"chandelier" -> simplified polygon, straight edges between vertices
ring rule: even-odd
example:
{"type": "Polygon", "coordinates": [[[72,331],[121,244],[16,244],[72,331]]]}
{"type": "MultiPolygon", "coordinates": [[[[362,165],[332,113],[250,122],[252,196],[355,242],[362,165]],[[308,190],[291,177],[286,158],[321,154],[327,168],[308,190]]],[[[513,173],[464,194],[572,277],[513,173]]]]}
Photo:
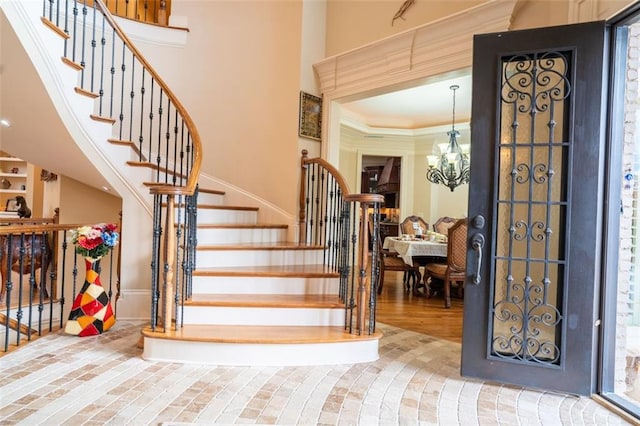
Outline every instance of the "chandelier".
{"type": "Polygon", "coordinates": [[[453,192],[456,187],[469,182],[469,145],[459,145],[457,139],[460,134],[455,128],[455,91],[460,87],[457,85],[453,85],[449,87],[453,92],[453,97],[452,130],[446,133],[449,137],[449,143],[437,144],[441,155],[427,155],[428,167],[426,176],[429,181],[436,184],[442,184],[448,187],[453,192]]]}

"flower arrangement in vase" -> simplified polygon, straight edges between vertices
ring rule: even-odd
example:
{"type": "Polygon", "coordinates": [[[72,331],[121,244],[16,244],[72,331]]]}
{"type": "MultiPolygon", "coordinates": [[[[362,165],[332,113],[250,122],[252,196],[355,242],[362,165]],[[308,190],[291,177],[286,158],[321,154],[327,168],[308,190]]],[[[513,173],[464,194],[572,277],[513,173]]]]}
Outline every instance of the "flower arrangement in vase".
{"type": "Polygon", "coordinates": [[[76,253],[90,259],[99,259],[105,255],[117,245],[119,236],[117,229],[117,225],[104,223],[87,226],[82,226],[72,231],[72,241],[76,247],[76,253]]]}
{"type": "Polygon", "coordinates": [[[115,317],[109,296],[102,286],[100,278],[100,259],[117,245],[119,236],[116,224],[101,224],[80,227],[72,231],[72,240],[75,245],[76,252],[84,257],[86,270],[85,280],[82,288],[74,300],[65,329],[65,333],[81,336],[87,336],[100,334],[108,330],[115,322],[115,317]]]}

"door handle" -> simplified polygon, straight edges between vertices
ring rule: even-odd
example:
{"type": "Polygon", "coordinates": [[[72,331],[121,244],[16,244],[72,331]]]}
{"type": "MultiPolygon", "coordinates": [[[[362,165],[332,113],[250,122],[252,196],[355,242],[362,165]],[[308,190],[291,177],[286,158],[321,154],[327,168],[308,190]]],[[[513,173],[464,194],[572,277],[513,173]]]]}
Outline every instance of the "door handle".
{"type": "Polygon", "coordinates": [[[472,237],[471,244],[472,247],[475,251],[477,255],[476,271],[473,277],[473,284],[478,285],[481,281],[480,271],[482,264],[482,248],[484,247],[485,239],[482,234],[477,233],[472,237]]]}

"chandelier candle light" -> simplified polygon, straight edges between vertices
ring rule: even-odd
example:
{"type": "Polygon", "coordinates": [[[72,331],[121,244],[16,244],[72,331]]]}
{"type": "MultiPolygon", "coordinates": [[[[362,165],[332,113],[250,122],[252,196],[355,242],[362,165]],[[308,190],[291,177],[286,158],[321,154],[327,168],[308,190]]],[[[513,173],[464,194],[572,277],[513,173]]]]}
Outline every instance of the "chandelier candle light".
{"type": "Polygon", "coordinates": [[[453,101],[452,130],[446,133],[449,137],[449,143],[437,144],[441,155],[428,155],[427,158],[428,163],[427,178],[432,183],[445,185],[453,192],[456,187],[469,182],[469,145],[459,145],[456,138],[461,135],[455,128],[455,91],[460,87],[457,85],[453,85],[449,87],[453,92],[453,101]]]}

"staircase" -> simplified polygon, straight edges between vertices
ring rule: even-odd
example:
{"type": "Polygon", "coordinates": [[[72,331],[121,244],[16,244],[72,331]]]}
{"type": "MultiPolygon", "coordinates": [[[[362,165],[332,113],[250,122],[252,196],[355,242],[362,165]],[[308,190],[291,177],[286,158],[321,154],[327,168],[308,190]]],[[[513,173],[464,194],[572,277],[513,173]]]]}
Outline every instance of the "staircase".
{"type": "MultiPolygon", "coordinates": [[[[364,217],[372,206],[376,219],[380,200],[371,195],[346,201],[348,193],[336,198],[335,233],[343,232],[341,243],[334,237],[326,237],[329,228],[334,226],[329,219],[316,220],[314,225],[301,224],[307,235],[318,235],[316,227],[323,226],[321,239],[301,238],[302,243],[287,242],[287,225],[261,223],[259,208],[227,205],[224,192],[213,189],[199,189],[197,193],[188,187],[197,180],[177,166],[178,157],[152,163],[147,161],[163,150],[149,147],[149,153],[115,129],[124,124],[103,114],[96,114],[94,105],[86,114],[95,121],[114,128],[113,134],[99,142],[111,149],[126,150],[133,159],[125,167],[136,170],[148,168],[147,172],[120,171],[135,185],[152,189],[154,209],[154,241],[148,243],[153,252],[151,293],[159,297],[152,302],[152,323],[142,331],[145,359],[174,362],[229,365],[312,365],[368,362],[377,359],[380,333],[375,331],[375,292],[366,287],[377,278],[377,268],[367,269],[367,232],[358,215],[364,217]],[[197,211],[190,213],[189,204],[197,199],[197,211]],[[357,206],[343,214],[342,209],[349,204],[357,206]],[[196,231],[196,240],[189,234],[193,225],[196,231]],[[155,177],[154,182],[147,181],[148,174],[155,177]]],[[[95,90],[79,87],[76,96],[93,99],[97,98],[95,90]]],[[[44,23],[62,37],[66,32],[45,15],[44,23]]],[[[199,153],[195,152],[192,163],[187,162],[191,172],[199,173],[199,153]]],[[[194,152],[198,147],[197,130],[190,129],[194,152]]],[[[326,164],[321,172],[323,183],[328,169],[333,175],[338,172],[326,164]]],[[[75,61],[65,60],[77,73],[84,70],[75,61]]],[[[309,213],[308,217],[328,216],[327,211],[309,213]]],[[[309,210],[314,208],[309,201],[310,193],[306,197],[309,210]]],[[[335,190],[323,195],[333,198],[335,190]]],[[[314,194],[316,204],[319,195],[314,194]]]]}
{"type": "Polygon", "coordinates": [[[206,192],[199,194],[198,217],[198,242],[193,280],[192,296],[185,301],[183,314],[184,325],[176,330],[152,332],[149,328],[143,329],[145,359],[223,365],[317,365],[373,361],[378,358],[378,334],[359,336],[345,331],[346,310],[338,295],[340,275],[321,264],[324,247],[306,246],[286,242],[287,226],[258,223],[259,213],[256,209],[224,205],[224,194],[206,192]]]}

